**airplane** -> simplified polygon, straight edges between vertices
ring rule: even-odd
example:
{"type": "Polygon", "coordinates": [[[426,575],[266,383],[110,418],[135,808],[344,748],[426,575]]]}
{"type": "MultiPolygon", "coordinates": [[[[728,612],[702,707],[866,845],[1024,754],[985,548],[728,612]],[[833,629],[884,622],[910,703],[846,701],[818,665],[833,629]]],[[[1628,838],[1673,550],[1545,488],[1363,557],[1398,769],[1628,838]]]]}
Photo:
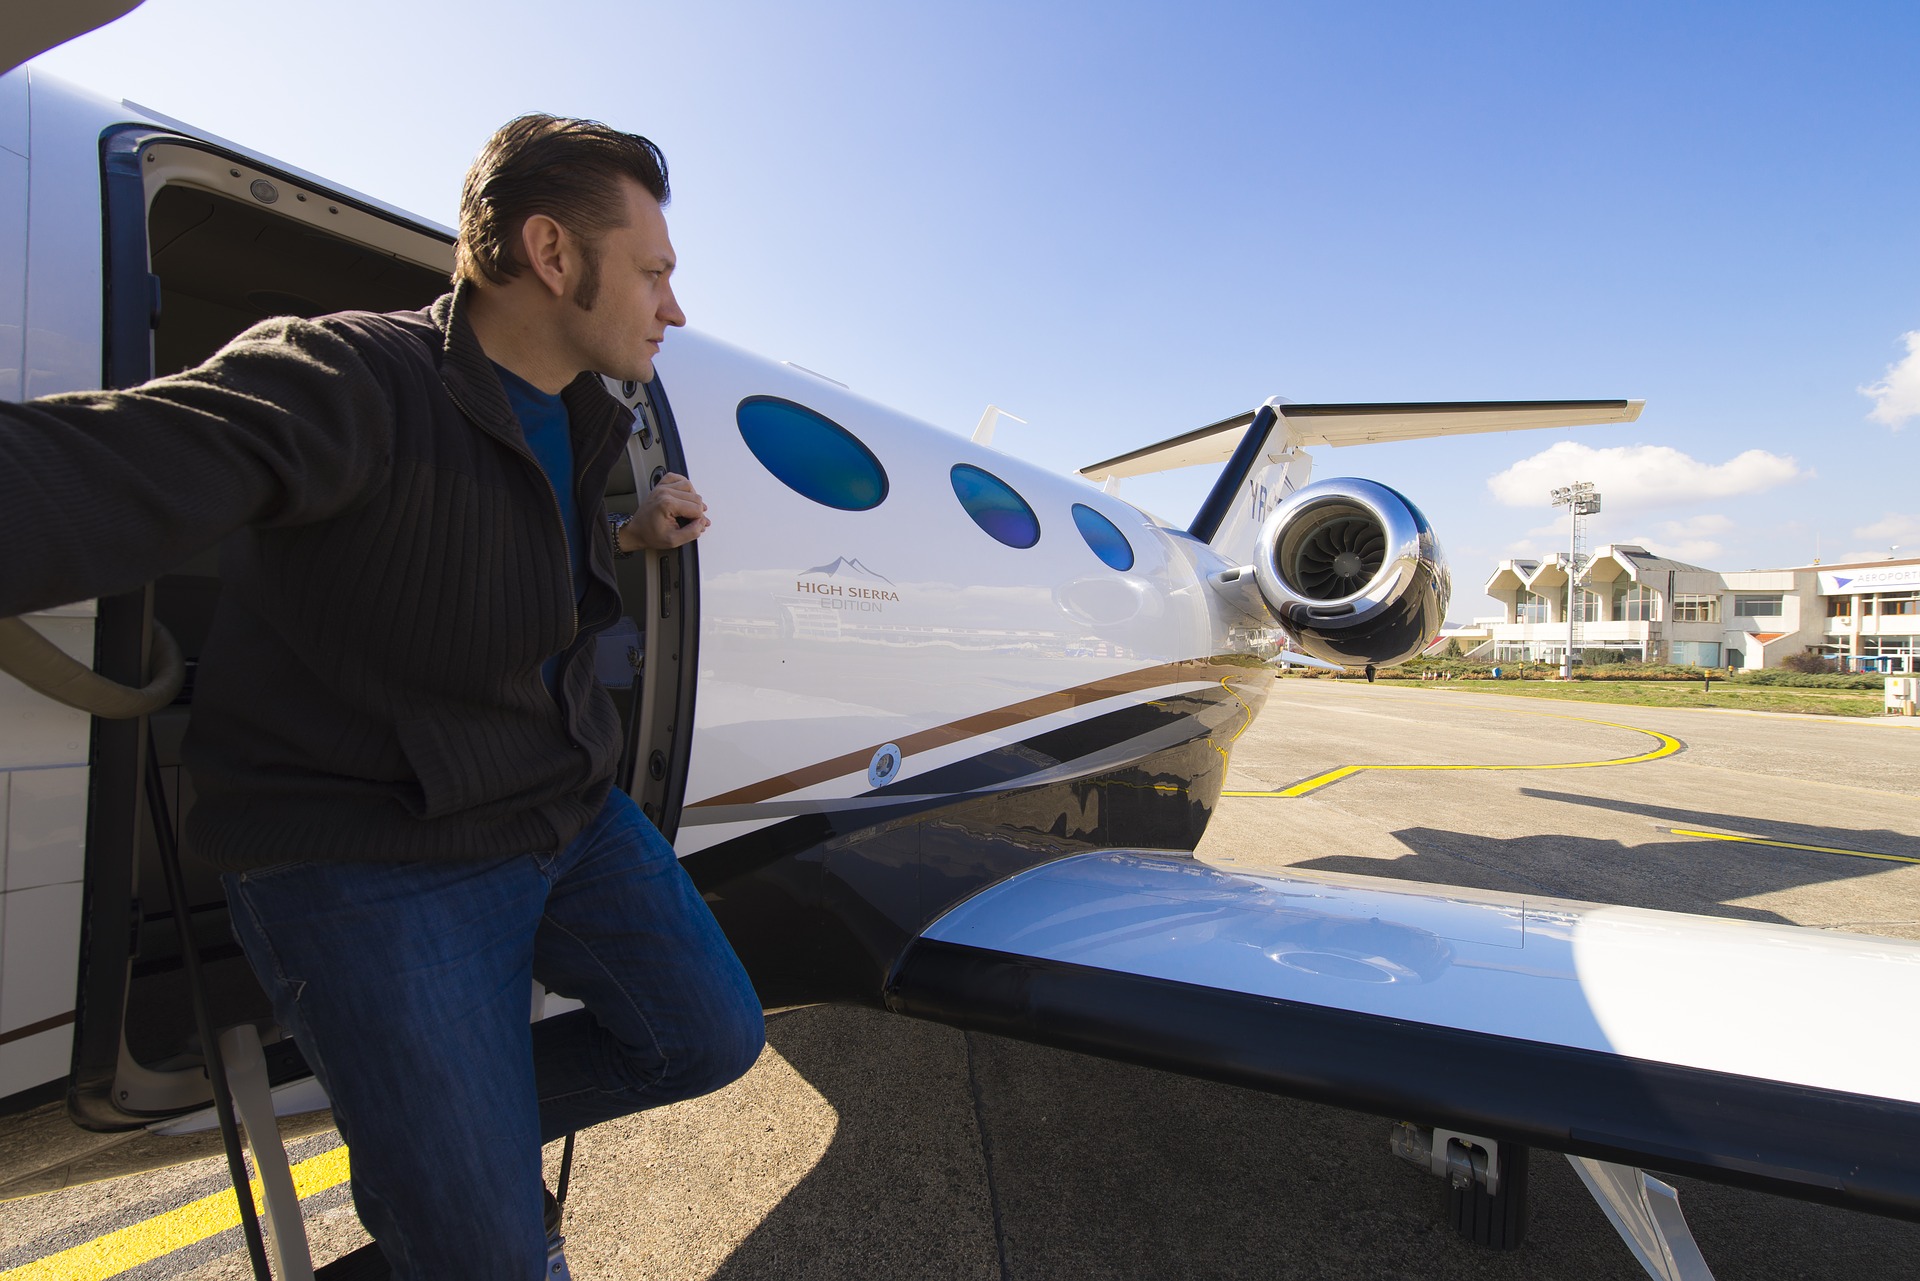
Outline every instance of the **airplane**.
{"type": "MultiPolygon", "coordinates": [[[[1650,1277],[1710,1277],[1663,1170],[1894,1216],[1920,1219],[1920,1040],[1901,1016],[1920,994],[1920,943],[1330,873],[1230,872],[1192,858],[1221,790],[1234,739],[1260,711],[1279,663],[1384,667],[1419,652],[1440,628],[1451,583],[1433,530],[1413,502],[1370,480],[1313,480],[1309,446],[1636,420],[1641,401],[1265,405],[1063,477],[871,402],[835,381],[690,330],[673,336],[649,385],[609,384],[637,417],[608,505],[625,510],[666,470],[690,474],[722,521],[689,547],[621,562],[627,617],[600,639],[599,670],[628,732],[619,778],[673,843],[772,1008],[831,999],[1363,1110],[1391,1119],[1394,1149],[1444,1178],[1455,1225],[1473,1241],[1512,1249],[1525,1234],[1528,1150],[1565,1153],[1650,1277]],[[1195,519],[1177,528],[1108,492],[1126,475],[1204,462],[1222,470],[1195,519]]],[[[123,596],[76,603],[9,624],[0,638],[0,766],[10,786],[0,994],[0,1198],[205,1156],[212,1129],[234,1130],[208,1079],[224,1072],[261,1171],[280,1275],[311,1275],[274,1115],[324,1120],[325,1096],[273,1019],[230,935],[218,879],[176,852],[194,790],[177,757],[220,575],[208,553],[123,596]]],[[[23,66],[0,75],[0,389],[8,399],[135,383],[194,364],[262,316],[419,307],[446,289],[453,235],[444,228],[141,106],[106,100],[23,66]]],[[[529,1013],[549,1017],[575,1003],[535,991],[529,1013]]]]}

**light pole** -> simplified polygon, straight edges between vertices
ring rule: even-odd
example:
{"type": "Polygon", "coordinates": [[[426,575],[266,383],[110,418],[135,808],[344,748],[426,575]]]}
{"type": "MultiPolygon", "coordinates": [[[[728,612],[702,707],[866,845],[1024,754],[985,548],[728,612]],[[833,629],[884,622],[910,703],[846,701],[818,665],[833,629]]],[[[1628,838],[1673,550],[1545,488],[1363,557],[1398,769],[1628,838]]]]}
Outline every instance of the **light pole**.
{"type": "Polygon", "coordinates": [[[1584,569],[1584,518],[1601,510],[1600,496],[1590,481],[1551,490],[1552,505],[1570,507],[1571,527],[1566,609],[1567,627],[1567,641],[1562,667],[1562,679],[1571,679],[1579,628],[1576,585],[1584,569]]]}

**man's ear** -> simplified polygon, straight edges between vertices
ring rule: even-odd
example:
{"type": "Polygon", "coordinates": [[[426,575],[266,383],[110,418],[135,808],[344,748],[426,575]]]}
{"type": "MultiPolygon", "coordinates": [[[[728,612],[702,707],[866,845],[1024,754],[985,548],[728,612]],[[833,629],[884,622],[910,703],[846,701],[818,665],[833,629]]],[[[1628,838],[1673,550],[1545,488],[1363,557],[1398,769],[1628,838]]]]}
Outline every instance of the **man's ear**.
{"type": "Polygon", "coordinates": [[[555,298],[564,297],[569,266],[569,244],[566,232],[551,216],[534,213],[523,222],[521,233],[523,255],[533,274],[555,298]]]}

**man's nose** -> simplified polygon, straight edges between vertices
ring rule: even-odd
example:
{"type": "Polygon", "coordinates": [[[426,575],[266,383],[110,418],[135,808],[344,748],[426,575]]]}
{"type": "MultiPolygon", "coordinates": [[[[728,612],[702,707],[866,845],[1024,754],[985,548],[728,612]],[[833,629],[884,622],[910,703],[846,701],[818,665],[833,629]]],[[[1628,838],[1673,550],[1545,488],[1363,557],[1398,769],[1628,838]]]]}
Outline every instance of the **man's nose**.
{"type": "Polygon", "coordinates": [[[660,318],[666,325],[676,327],[685,327],[687,317],[679,304],[670,284],[666,284],[663,304],[659,314],[660,318]]]}

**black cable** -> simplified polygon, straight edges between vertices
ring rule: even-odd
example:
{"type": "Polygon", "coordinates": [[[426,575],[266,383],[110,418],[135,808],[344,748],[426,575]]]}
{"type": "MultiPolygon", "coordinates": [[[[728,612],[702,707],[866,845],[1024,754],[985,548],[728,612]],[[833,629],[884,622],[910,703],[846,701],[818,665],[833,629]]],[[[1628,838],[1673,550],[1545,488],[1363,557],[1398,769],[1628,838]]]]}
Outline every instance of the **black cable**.
{"type": "Polygon", "coordinates": [[[196,943],[192,933],[184,881],[158,760],[149,732],[145,755],[145,773],[149,812],[152,819],[180,943],[193,1010],[206,1061],[206,1071],[212,1088],[215,1109],[241,1217],[241,1224],[256,1281],[271,1281],[265,1248],[239,1138],[227,1078],[212,1027],[196,943]]]}
{"type": "Polygon", "coordinates": [[[569,1132],[565,1137],[555,1199],[556,1203],[563,1205],[567,1197],[575,1140],[575,1132],[569,1132]]]}

